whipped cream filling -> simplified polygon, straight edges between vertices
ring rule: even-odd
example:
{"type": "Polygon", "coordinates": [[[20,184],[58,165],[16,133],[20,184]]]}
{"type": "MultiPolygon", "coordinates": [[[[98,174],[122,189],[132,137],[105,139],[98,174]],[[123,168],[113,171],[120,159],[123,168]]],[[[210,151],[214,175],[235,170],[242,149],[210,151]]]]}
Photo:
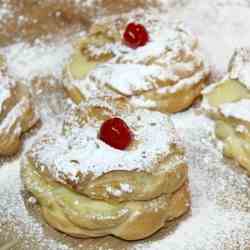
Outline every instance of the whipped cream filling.
{"type": "MultiPolygon", "coordinates": [[[[217,113],[219,112],[226,117],[236,118],[245,121],[250,122],[250,99],[242,98],[240,100],[233,102],[226,102],[222,104],[217,108],[210,105],[207,100],[206,96],[213,92],[218,86],[225,84],[225,80],[226,81],[230,79],[239,81],[241,85],[246,88],[246,92],[250,90],[250,47],[241,47],[243,48],[236,49],[233,55],[229,64],[228,70],[228,74],[224,78],[223,80],[217,83],[212,84],[203,90],[204,98],[202,104],[202,108],[208,111],[217,113]]],[[[223,93],[220,94],[223,95],[223,93]]]]}

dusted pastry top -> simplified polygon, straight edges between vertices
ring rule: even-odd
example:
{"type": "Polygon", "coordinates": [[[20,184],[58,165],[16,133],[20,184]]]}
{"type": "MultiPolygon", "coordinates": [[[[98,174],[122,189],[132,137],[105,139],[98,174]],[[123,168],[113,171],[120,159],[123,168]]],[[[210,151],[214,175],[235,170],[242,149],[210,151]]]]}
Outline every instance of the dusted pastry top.
{"type": "Polygon", "coordinates": [[[231,59],[229,66],[228,73],[223,80],[217,83],[213,84],[209,86],[203,91],[204,97],[202,107],[206,110],[212,113],[216,114],[216,113],[227,118],[233,118],[247,122],[250,122],[250,69],[250,48],[245,47],[236,49],[231,59]]]}
{"type": "Polygon", "coordinates": [[[69,78],[65,84],[69,89],[74,86],[78,88],[85,99],[96,97],[100,98],[108,96],[117,97],[124,96],[131,97],[131,102],[134,106],[156,108],[157,104],[153,97],[148,96],[152,91],[161,97],[168,94],[174,94],[180,91],[191,88],[200,84],[209,75],[209,70],[198,50],[196,38],[180,24],[170,24],[159,14],[158,16],[150,12],[146,13],[136,12],[128,14],[108,17],[96,21],[90,30],[90,34],[79,42],[78,51],[87,61],[80,66],[76,64],[82,60],[76,57],[73,58],[67,69],[67,74],[69,78]],[[134,22],[144,26],[148,33],[149,39],[146,44],[135,49],[128,46],[124,40],[123,35],[128,24],[134,22]]]}
{"type": "Polygon", "coordinates": [[[180,141],[172,124],[168,116],[159,112],[154,112],[147,110],[135,110],[126,107],[118,110],[116,107],[101,101],[91,101],[78,107],[70,111],[66,117],[62,130],[57,133],[48,133],[38,140],[32,147],[28,154],[28,158],[40,173],[46,174],[51,178],[62,183],[70,183],[75,185],[86,182],[116,171],[125,172],[143,172],[155,175],[160,175],[183,163],[183,152],[180,141]],[[133,139],[131,145],[125,150],[119,150],[114,148],[107,144],[99,138],[100,129],[103,122],[108,119],[117,116],[125,121],[133,134],[133,139]]]}

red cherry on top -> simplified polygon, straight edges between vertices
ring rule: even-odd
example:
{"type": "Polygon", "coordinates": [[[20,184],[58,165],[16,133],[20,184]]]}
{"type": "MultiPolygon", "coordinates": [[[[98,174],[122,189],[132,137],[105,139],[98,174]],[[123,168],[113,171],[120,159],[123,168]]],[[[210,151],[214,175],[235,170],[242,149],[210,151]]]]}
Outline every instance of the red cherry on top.
{"type": "Polygon", "coordinates": [[[113,118],[108,120],[107,120],[103,123],[101,127],[99,136],[102,141],[103,141],[114,148],[121,150],[125,150],[130,144],[132,140],[132,134],[129,128],[125,122],[122,119],[118,118],[113,118]]]}
{"type": "Polygon", "coordinates": [[[127,26],[123,36],[123,38],[126,44],[130,47],[135,49],[141,46],[145,46],[148,41],[149,41],[149,37],[148,33],[146,29],[143,25],[134,23],[129,23],[127,26]]]}

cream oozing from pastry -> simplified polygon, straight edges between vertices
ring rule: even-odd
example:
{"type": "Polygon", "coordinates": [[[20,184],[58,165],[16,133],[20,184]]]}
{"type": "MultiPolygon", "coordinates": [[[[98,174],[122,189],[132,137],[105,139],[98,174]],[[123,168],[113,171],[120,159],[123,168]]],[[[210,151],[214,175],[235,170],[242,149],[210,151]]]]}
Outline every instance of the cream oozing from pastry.
{"type": "Polygon", "coordinates": [[[225,79],[220,82],[208,87],[204,92],[204,98],[202,106],[215,121],[215,133],[218,138],[223,141],[224,147],[224,154],[229,157],[234,159],[250,172],[250,159],[249,155],[250,151],[250,91],[250,76],[249,72],[250,66],[250,48],[240,48],[242,49],[237,49],[232,58],[229,67],[229,72],[225,79]]]}

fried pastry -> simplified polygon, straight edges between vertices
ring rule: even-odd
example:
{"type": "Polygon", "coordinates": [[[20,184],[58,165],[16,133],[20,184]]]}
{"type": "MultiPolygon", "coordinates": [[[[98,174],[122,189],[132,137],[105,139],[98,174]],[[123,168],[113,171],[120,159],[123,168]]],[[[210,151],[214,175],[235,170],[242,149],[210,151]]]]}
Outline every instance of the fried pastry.
{"type": "Polygon", "coordinates": [[[6,66],[3,58],[0,58],[0,156],[10,156],[16,153],[20,149],[21,143],[21,138],[22,134],[26,132],[36,124],[38,120],[38,116],[34,109],[28,89],[25,85],[18,83],[12,79],[9,78],[6,73],[6,66]]]}
{"type": "Polygon", "coordinates": [[[38,140],[27,153],[23,162],[22,176],[26,187],[38,200],[45,220],[53,227],[67,234],[77,237],[96,237],[108,235],[113,235],[126,240],[135,240],[142,239],[153,234],[165,225],[169,221],[182,215],[189,209],[189,200],[187,166],[184,160],[184,152],[179,139],[171,122],[167,115],[143,109],[134,110],[131,106],[120,102],[109,104],[105,101],[89,100],[88,102],[70,110],[66,116],[61,131],[54,133],[47,133],[38,140]]]}
{"type": "Polygon", "coordinates": [[[200,94],[209,74],[209,70],[197,48],[197,40],[185,29],[180,25],[169,24],[153,14],[149,13],[136,13],[109,17],[99,20],[91,27],[88,35],[80,39],[75,48],[75,52],[66,68],[66,80],[64,84],[68,94],[74,102],[79,103],[90,98],[94,98],[111,97],[117,99],[126,97],[131,104],[135,107],[174,113],[188,108],[200,94]],[[140,24],[134,23],[139,20],[140,24]]]}
{"type": "Polygon", "coordinates": [[[202,106],[215,121],[215,135],[222,141],[224,146],[223,149],[225,156],[234,159],[250,173],[250,97],[250,48],[245,47],[236,50],[230,62],[229,66],[228,75],[220,82],[210,86],[204,90],[204,100],[202,106]]]}

